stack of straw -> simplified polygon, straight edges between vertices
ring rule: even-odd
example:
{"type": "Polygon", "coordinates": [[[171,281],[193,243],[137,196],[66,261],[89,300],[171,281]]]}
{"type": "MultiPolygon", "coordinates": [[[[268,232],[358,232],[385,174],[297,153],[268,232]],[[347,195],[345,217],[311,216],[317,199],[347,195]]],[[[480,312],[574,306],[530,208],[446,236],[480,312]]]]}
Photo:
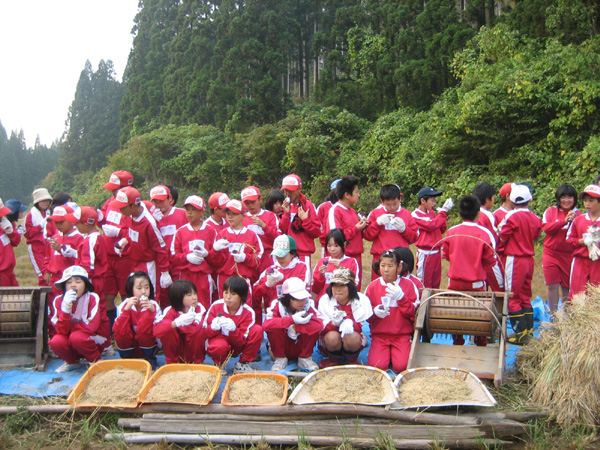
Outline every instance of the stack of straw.
{"type": "Polygon", "coordinates": [[[517,359],[518,369],[531,386],[530,393],[532,401],[547,409],[560,425],[566,428],[573,428],[581,425],[596,428],[600,423],[600,287],[589,287],[588,293],[575,296],[573,301],[559,312],[552,323],[548,324],[541,330],[539,339],[533,339],[520,350],[517,359]]]}

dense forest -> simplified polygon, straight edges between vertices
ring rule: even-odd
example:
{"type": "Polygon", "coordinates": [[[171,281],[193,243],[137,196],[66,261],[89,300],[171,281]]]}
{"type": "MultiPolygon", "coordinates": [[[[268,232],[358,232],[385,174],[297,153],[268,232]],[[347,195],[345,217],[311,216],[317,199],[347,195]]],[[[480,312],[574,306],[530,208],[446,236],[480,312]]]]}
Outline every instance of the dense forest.
{"type": "Polygon", "coordinates": [[[142,191],[161,181],[179,187],[182,196],[192,192],[205,196],[218,189],[235,196],[248,182],[266,189],[278,186],[283,175],[293,171],[302,177],[306,191],[319,203],[332,179],[349,173],[361,178],[362,186],[361,210],[375,206],[380,185],[390,182],[399,183],[408,198],[426,184],[458,196],[471,191],[475,184],[484,180],[498,186],[507,181],[526,182],[533,188],[537,212],[552,204],[555,187],[568,181],[580,189],[594,178],[600,167],[600,28],[598,0],[524,0],[505,4],[491,1],[289,0],[269,1],[141,0],[133,29],[134,41],[122,83],[115,80],[111,62],[101,62],[96,73],[87,62],[69,112],[66,135],[59,145],[59,164],[45,182],[51,190],[68,189],[81,203],[98,204],[106,194],[101,187],[112,170],[126,168],[132,171],[142,191]]]}

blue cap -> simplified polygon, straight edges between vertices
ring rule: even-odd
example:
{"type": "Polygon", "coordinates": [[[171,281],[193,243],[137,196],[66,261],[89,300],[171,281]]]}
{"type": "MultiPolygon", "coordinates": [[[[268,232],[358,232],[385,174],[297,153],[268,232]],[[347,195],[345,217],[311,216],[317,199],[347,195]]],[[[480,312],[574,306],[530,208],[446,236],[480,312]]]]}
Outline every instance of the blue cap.
{"type": "Polygon", "coordinates": [[[28,208],[28,206],[23,204],[19,201],[15,199],[10,199],[6,201],[5,206],[9,208],[14,213],[18,211],[19,212],[25,212],[28,208]]]}
{"type": "Polygon", "coordinates": [[[420,199],[426,197],[435,197],[439,196],[443,194],[443,192],[434,190],[433,188],[429,187],[424,187],[418,191],[418,199],[420,199]]]}
{"type": "Polygon", "coordinates": [[[337,186],[341,180],[342,179],[337,179],[333,181],[330,186],[331,190],[337,189],[336,188],[337,186]]]}

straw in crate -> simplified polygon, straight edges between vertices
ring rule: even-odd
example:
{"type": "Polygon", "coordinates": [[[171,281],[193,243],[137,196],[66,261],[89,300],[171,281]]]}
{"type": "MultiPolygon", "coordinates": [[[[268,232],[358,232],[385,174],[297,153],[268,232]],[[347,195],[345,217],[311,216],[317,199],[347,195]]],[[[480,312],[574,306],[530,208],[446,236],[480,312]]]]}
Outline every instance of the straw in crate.
{"type": "Polygon", "coordinates": [[[266,373],[255,372],[251,373],[235,374],[228,379],[223,393],[221,403],[226,406],[281,406],[285,404],[287,398],[288,386],[288,378],[284,375],[272,373],[266,373]],[[244,383],[244,389],[248,391],[237,395],[232,395],[232,390],[237,383],[244,383]],[[277,384],[277,393],[269,391],[274,390],[273,381],[277,384]]]}

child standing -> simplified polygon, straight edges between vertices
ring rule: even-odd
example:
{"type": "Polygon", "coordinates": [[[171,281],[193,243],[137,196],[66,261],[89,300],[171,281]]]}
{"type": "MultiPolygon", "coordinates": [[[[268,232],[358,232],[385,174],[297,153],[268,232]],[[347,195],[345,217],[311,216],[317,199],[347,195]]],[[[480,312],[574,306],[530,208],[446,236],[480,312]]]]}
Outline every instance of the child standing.
{"type": "Polygon", "coordinates": [[[25,223],[25,236],[28,248],[28,254],[38,280],[38,286],[49,286],[44,278],[43,268],[48,246],[49,245],[45,239],[44,232],[44,227],[49,213],[48,209],[52,199],[46,188],[40,188],[33,191],[32,195],[34,205],[26,216],[25,223]]]}
{"type": "Polygon", "coordinates": [[[577,192],[572,185],[561,185],[555,192],[556,205],[549,208],[544,212],[542,223],[542,229],[545,233],[542,261],[542,265],[547,291],[548,304],[551,312],[557,311],[559,299],[559,285],[562,289],[562,299],[564,304],[569,295],[569,278],[573,257],[573,248],[566,240],[567,232],[571,226],[573,221],[582,212],[577,209],[577,192]]]}
{"type": "Polygon", "coordinates": [[[275,214],[270,211],[264,210],[261,207],[262,199],[260,191],[256,186],[247,186],[241,193],[241,199],[247,210],[243,223],[246,227],[256,233],[263,245],[263,253],[260,264],[259,273],[261,273],[273,264],[273,259],[271,255],[274,240],[281,234],[279,230],[279,222],[275,214]]]}
{"type": "Polygon", "coordinates": [[[215,192],[208,198],[208,206],[211,212],[211,214],[205,222],[209,227],[214,228],[217,234],[227,227],[225,208],[230,199],[227,194],[220,192],[215,192]]]}
{"type": "Polygon", "coordinates": [[[437,196],[442,196],[443,192],[435,190],[430,187],[424,187],[418,191],[418,200],[419,204],[412,214],[418,229],[418,237],[416,241],[417,253],[417,276],[423,281],[423,285],[427,288],[439,289],[441,280],[441,258],[439,242],[446,229],[447,213],[453,206],[452,198],[447,199],[442,207],[438,209],[437,216],[434,210],[437,196]]]}
{"type": "Polygon", "coordinates": [[[600,245],[600,241],[597,230],[600,225],[600,186],[596,185],[588,185],[579,196],[582,200],[587,213],[575,218],[567,234],[567,242],[575,249],[571,271],[570,284],[571,289],[569,300],[574,295],[586,291],[588,283],[594,286],[600,285],[600,265],[598,259],[600,252],[598,249],[600,245]]]}
{"type": "Polygon", "coordinates": [[[161,316],[161,310],[158,304],[154,299],[154,291],[149,276],[144,272],[138,271],[130,274],[126,283],[127,297],[117,306],[117,316],[114,326],[114,338],[121,358],[127,358],[142,357],[150,363],[153,369],[157,368],[156,354],[157,350],[157,341],[153,334],[153,325],[156,319],[161,316]]]}
{"type": "Polygon", "coordinates": [[[66,362],[55,371],[58,373],[67,372],[81,367],[80,360],[84,359],[93,363],[100,359],[102,351],[106,346],[109,336],[100,332],[99,328],[104,319],[99,308],[99,298],[90,282],[86,272],[81,266],[72,266],[64,270],[61,278],[56,281],[56,288],[62,291],[62,295],[57,296],[53,302],[53,310],[50,320],[57,332],[49,342],[50,347],[58,357],[66,362]]]}
{"type": "Polygon", "coordinates": [[[533,309],[531,305],[531,282],[533,277],[535,248],[534,241],[540,236],[542,224],[540,219],[527,208],[532,199],[532,195],[528,187],[524,185],[514,185],[511,189],[510,198],[514,205],[514,209],[505,216],[500,232],[498,247],[503,259],[508,284],[505,289],[514,293],[509,302],[509,317],[515,334],[508,336],[508,342],[519,345],[526,343],[533,335],[533,309]]]}
{"type": "Polygon", "coordinates": [[[202,325],[206,309],[198,302],[197,291],[193,283],[187,280],[180,279],[173,283],[169,290],[169,300],[170,304],[156,320],[153,329],[153,335],[161,341],[167,364],[178,363],[199,364],[203,363],[205,356],[205,340],[202,325]]]}
{"type": "Polygon", "coordinates": [[[282,284],[282,295],[277,299],[273,301],[268,309],[264,324],[264,331],[266,332],[274,362],[271,371],[281,371],[287,367],[288,359],[298,359],[298,368],[310,371],[318,370],[318,366],[312,359],[313,350],[323,326],[323,322],[316,312],[305,283],[302,279],[295,277],[290,277],[282,284]]]}
{"type": "MultiPolygon", "coordinates": [[[[351,176],[342,177],[336,187],[336,193],[338,197],[338,201],[333,205],[329,211],[328,222],[328,230],[339,228],[343,230],[348,242],[344,252],[350,257],[356,259],[358,267],[362,267],[362,254],[364,250],[363,241],[363,231],[369,226],[369,221],[364,218],[359,218],[357,212],[351,207],[358,203],[360,197],[358,185],[359,181],[358,178],[351,176]]],[[[356,288],[360,289],[362,278],[360,274],[356,274],[360,280],[356,288]]]]}
{"type": "Polygon", "coordinates": [[[239,356],[239,361],[235,364],[234,372],[246,372],[254,370],[250,363],[255,360],[261,346],[263,335],[263,330],[261,326],[255,323],[254,311],[246,304],[249,290],[247,282],[243,277],[234,275],[227,279],[223,287],[223,299],[214,302],[206,315],[203,325],[207,341],[206,352],[213,360],[215,364],[222,367],[222,371],[226,372],[224,364],[230,354],[234,357],[239,356]]]}
{"type": "MultiPolygon", "coordinates": [[[[398,246],[408,246],[416,241],[418,236],[418,232],[416,224],[410,212],[401,207],[402,194],[400,187],[394,184],[386,184],[380,188],[380,195],[381,203],[377,208],[370,212],[368,217],[369,225],[364,232],[365,239],[373,242],[371,249],[371,253],[373,257],[373,263],[378,262],[380,255],[386,250],[398,246]]],[[[373,272],[372,275],[372,281],[378,276],[373,272]]]]}
{"type": "Polygon", "coordinates": [[[19,286],[18,282],[14,273],[14,269],[16,265],[16,260],[13,247],[18,246],[21,240],[21,235],[17,232],[16,227],[6,217],[12,213],[11,209],[5,206],[0,198],[0,286],[19,286]]]}
{"type": "Polygon", "coordinates": [[[266,200],[265,205],[265,209],[274,213],[278,220],[280,220],[283,214],[283,210],[282,205],[285,199],[285,197],[281,190],[277,189],[272,189],[269,193],[266,200]]]}
{"type": "Polygon", "coordinates": [[[317,215],[321,228],[321,232],[319,239],[321,246],[321,257],[326,256],[326,237],[328,233],[329,229],[328,224],[328,219],[329,211],[331,208],[338,200],[336,189],[340,179],[337,179],[332,182],[330,186],[331,190],[324,202],[319,205],[316,209],[317,215]]]}
{"type": "Polygon", "coordinates": [[[366,346],[367,338],[362,332],[362,324],[371,317],[373,313],[370,301],[364,294],[358,292],[354,280],[356,275],[346,268],[340,268],[333,272],[330,285],[325,295],[319,299],[318,310],[323,320],[324,328],[320,335],[319,349],[321,353],[328,357],[318,362],[321,368],[345,363],[356,364],[361,350],[366,346]]]}
{"type": "Polygon", "coordinates": [[[501,206],[493,213],[498,230],[500,230],[503,221],[507,213],[513,210],[514,206],[510,199],[510,195],[512,188],[515,183],[510,182],[504,184],[499,191],[499,195],[501,199],[501,206]]]}
{"type": "Polygon", "coordinates": [[[194,283],[198,292],[198,300],[206,310],[210,307],[211,295],[214,288],[211,278],[213,270],[210,264],[214,257],[213,244],[216,238],[215,228],[209,227],[206,222],[202,223],[202,218],[205,208],[204,200],[200,196],[193,195],[186,198],[184,206],[188,223],[177,230],[171,246],[172,264],[176,279],[186,279],[194,283]]]}
{"type": "Polygon", "coordinates": [[[283,212],[280,222],[280,228],[281,232],[290,236],[295,240],[299,258],[305,263],[307,268],[311,271],[311,257],[315,250],[315,246],[314,239],[319,237],[321,232],[320,225],[315,207],[302,192],[302,185],[301,180],[296,174],[289,174],[282,181],[282,185],[286,198],[282,204],[283,212]]]}
{"type": "Polygon", "coordinates": [[[300,278],[306,283],[309,278],[309,272],[304,262],[300,261],[296,249],[296,243],[292,237],[285,235],[281,235],[275,239],[272,255],[275,259],[275,263],[262,272],[259,279],[253,286],[252,299],[252,307],[255,313],[256,320],[258,324],[262,324],[263,301],[266,309],[273,301],[282,295],[282,287],[285,281],[292,277],[300,278]]]}
{"type": "Polygon", "coordinates": [[[115,199],[111,202],[110,206],[119,210],[125,217],[131,217],[129,232],[127,238],[123,238],[117,242],[116,247],[119,251],[129,245],[129,252],[132,264],[132,271],[144,271],[149,275],[155,290],[156,298],[161,299],[160,293],[161,289],[168,289],[172,283],[172,279],[169,273],[169,261],[165,242],[158,228],[154,219],[141,200],[139,191],[132,187],[125,187],[118,191],[115,199]]]}
{"type": "Polygon", "coordinates": [[[249,286],[258,279],[258,270],[263,252],[262,243],[256,234],[243,225],[245,206],[238,200],[231,200],[225,205],[226,217],[229,227],[218,233],[216,241],[213,246],[216,253],[214,265],[217,266],[219,295],[222,295],[225,281],[232,275],[238,275],[244,277],[247,281],[249,286]]]}
{"type": "Polygon", "coordinates": [[[315,294],[317,300],[324,295],[330,283],[333,271],[338,268],[345,267],[353,271],[356,277],[354,283],[359,284],[359,279],[357,274],[360,274],[360,267],[355,259],[345,255],[345,249],[347,242],[343,230],[335,228],[329,231],[326,237],[326,249],[328,256],[321,258],[317,263],[313,272],[311,292],[315,294]]]}
{"type": "Polygon", "coordinates": [[[411,337],[414,331],[415,311],[415,305],[418,300],[418,292],[414,284],[409,280],[402,277],[398,278],[398,270],[401,262],[397,253],[392,250],[387,250],[381,254],[379,261],[379,269],[382,276],[371,282],[364,293],[369,299],[373,308],[373,314],[368,320],[371,327],[371,344],[368,357],[368,365],[387,371],[391,363],[394,372],[399,373],[406,369],[411,347],[411,337]]]}

